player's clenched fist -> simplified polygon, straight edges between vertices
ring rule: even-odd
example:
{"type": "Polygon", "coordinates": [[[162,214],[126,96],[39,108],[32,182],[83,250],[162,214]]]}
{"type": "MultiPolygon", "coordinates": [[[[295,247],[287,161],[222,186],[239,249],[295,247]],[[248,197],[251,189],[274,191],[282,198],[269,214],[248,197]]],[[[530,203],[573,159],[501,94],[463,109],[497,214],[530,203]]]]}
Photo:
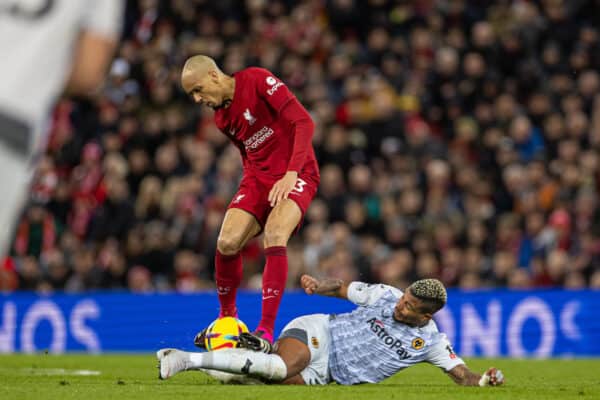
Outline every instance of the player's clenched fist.
{"type": "Polygon", "coordinates": [[[306,275],[302,275],[301,280],[301,286],[305,291],[308,295],[314,294],[319,285],[319,281],[311,276],[304,274],[306,275]]]}
{"type": "MultiPolygon", "coordinates": [[[[315,294],[328,296],[345,297],[340,291],[344,285],[343,281],[339,279],[327,279],[319,280],[309,275],[304,274],[301,278],[301,286],[305,291],[308,295],[315,294]]],[[[347,288],[343,289],[347,291],[347,288]]]]}
{"type": "Polygon", "coordinates": [[[504,384],[504,378],[503,373],[499,370],[493,367],[491,367],[484,373],[479,382],[479,386],[498,386],[504,384]]]}

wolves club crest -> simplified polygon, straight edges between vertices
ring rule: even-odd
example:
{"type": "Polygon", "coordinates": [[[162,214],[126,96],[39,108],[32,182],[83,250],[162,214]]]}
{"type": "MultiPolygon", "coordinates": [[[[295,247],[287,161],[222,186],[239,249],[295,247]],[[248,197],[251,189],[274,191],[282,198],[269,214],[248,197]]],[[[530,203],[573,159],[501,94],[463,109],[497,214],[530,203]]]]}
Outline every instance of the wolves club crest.
{"type": "Polygon", "coordinates": [[[413,339],[411,345],[413,349],[418,350],[422,349],[423,348],[425,343],[423,339],[419,337],[413,339]]]}
{"type": "Polygon", "coordinates": [[[319,342],[317,338],[313,336],[312,338],[311,336],[311,343],[312,345],[315,349],[319,347],[319,342]]]}

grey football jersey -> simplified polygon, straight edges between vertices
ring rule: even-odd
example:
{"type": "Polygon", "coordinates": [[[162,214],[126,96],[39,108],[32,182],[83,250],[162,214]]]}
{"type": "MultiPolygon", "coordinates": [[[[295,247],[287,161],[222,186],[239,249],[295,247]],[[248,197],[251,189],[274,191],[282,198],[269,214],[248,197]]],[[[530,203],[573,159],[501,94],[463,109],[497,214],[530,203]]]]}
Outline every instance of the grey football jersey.
{"type": "Polygon", "coordinates": [[[330,322],[331,344],[329,358],[329,367],[332,378],[340,384],[373,383],[378,382],[405,368],[421,362],[428,362],[447,371],[465,362],[454,353],[450,344],[445,335],[439,332],[433,320],[423,327],[414,328],[393,319],[394,307],[403,294],[399,289],[385,285],[371,285],[360,282],[352,282],[348,290],[348,299],[360,306],[352,312],[332,316],[330,322]]]}

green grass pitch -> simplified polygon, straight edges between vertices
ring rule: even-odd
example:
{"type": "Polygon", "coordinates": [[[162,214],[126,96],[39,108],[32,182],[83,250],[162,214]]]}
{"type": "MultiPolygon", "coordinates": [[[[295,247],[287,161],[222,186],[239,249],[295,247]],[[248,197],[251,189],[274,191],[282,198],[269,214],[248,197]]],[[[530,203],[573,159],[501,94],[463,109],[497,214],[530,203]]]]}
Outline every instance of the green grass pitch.
{"type": "Polygon", "coordinates": [[[195,371],[182,373],[166,381],[159,381],[157,377],[156,361],[153,355],[44,355],[0,355],[0,400],[15,399],[23,400],[68,399],[87,400],[104,399],[119,400],[140,399],[263,400],[269,399],[286,400],[297,399],[322,400],[396,399],[400,400],[420,399],[600,399],[600,360],[568,360],[564,359],[544,360],[472,359],[467,362],[473,370],[482,371],[489,366],[496,366],[504,371],[508,384],[499,388],[467,388],[458,386],[436,368],[428,365],[421,365],[408,369],[377,385],[363,385],[347,387],[332,384],[324,387],[272,386],[238,386],[222,385],[203,374],[195,371]]]}

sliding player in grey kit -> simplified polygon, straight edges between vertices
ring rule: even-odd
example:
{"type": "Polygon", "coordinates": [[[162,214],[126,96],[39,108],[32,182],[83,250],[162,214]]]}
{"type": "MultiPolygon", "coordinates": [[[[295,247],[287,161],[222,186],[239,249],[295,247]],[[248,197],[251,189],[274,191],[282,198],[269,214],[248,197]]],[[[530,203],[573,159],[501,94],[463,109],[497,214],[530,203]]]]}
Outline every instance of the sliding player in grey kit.
{"type": "Polygon", "coordinates": [[[318,280],[305,274],[301,279],[301,285],[307,294],[319,294],[347,299],[359,306],[354,311],[337,315],[317,314],[296,318],[287,325],[272,348],[267,341],[250,334],[244,334],[240,339],[241,348],[204,353],[191,353],[173,349],[163,349],[157,352],[161,379],[166,379],[183,370],[202,370],[225,382],[256,383],[258,379],[272,383],[318,385],[333,382],[346,385],[379,382],[412,365],[427,362],[441,368],[458,384],[469,386],[496,386],[504,383],[503,372],[491,367],[482,375],[472,372],[454,352],[445,335],[439,332],[431,316],[445,305],[447,298],[446,290],[440,281],[433,279],[417,280],[403,292],[396,288],[382,284],[372,285],[354,281],[348,285],[339,280],[318,280]]]}

